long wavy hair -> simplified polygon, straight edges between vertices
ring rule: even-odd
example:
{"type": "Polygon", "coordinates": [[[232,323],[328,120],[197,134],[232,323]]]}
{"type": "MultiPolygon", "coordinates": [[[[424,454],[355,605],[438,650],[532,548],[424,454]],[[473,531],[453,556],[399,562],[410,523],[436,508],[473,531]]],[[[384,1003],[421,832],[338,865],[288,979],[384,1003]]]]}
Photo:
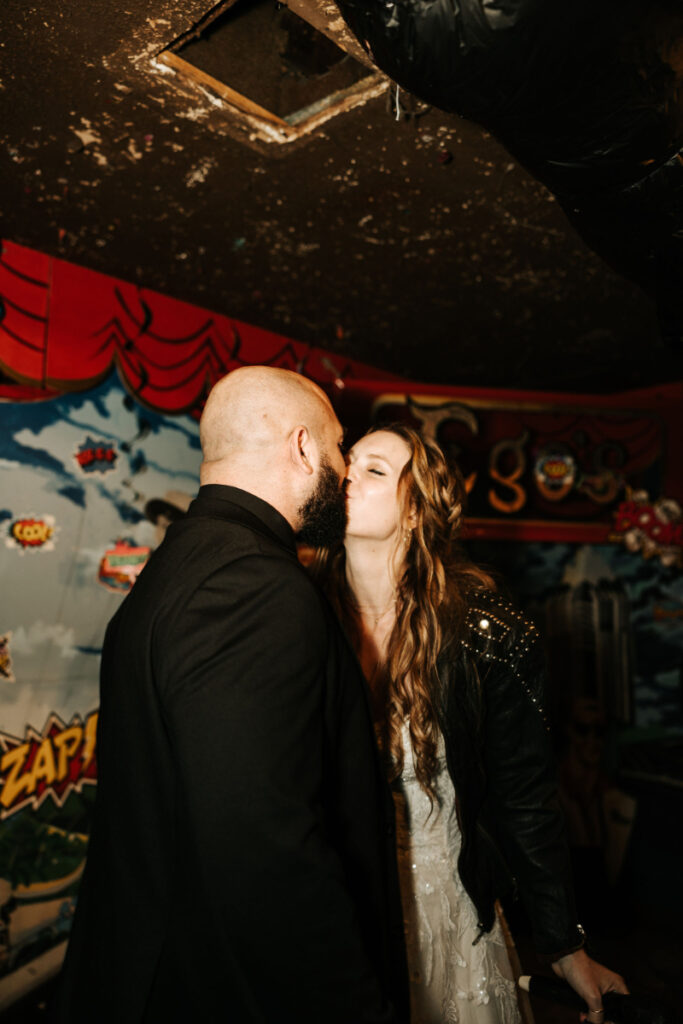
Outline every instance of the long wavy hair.
{"type": "MultiPolygon", "coordinates": [[[[382,667],[386,689],[386,700],[381,727],[383,746],[388,755],[390,781],[402,774],[404,760],[402,725],[408,719],[417,778],[424,791],[434,800],[433,779],[436,771],[439,731],[436,711],[442,698],[436,661],[445,644],[464,638],[469,597],[473,589],[496,587],[492,577],[465,557],[457,542],[466,492],[460,472],[449,464],[439,446],[410,427],[401,423],[374,426],[367,432],[388,431],[403,439],[409,450],[409,458],[400,475],[397,495],[406,529],[410,523],[409,541],[398,570],[396,621],[388,641],[386,661],[382,667]]],[[[346,578],[344,547],[334,551],[318,550],[311,568],[326,590],[353,645],[359,648],[360,634],[353,598],[346,578]]]]}

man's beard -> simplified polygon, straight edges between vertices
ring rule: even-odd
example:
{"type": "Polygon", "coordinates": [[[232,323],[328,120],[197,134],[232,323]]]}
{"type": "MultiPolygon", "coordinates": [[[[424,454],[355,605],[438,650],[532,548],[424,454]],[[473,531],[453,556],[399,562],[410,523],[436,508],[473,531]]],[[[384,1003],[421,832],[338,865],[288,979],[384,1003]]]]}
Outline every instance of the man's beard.
{"type": "Polygon", "coordinates": [[[297,541],[312,547],[334,547],[343,541],[346,525],[346,508],[343,484],[327,459],[323,459],[316,487],[300,508],[299,515],[301,525],[297,535],[297,541]]]}

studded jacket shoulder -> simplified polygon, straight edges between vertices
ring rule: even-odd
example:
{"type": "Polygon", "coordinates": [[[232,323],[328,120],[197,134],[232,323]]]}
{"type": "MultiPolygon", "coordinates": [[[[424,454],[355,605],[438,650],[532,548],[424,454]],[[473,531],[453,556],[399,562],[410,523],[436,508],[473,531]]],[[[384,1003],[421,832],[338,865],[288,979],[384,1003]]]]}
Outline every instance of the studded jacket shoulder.
{"type": "Polygon", "coordinates": [[[457,793],[462,845],[457,868],[478,911],[481,930],[488,931],[494,922],[494,901],[516,890],[531,922],[537,953],[552,960],[583,945],[583,932],[576,920],[570,864],[557,792],[554,765],[544,705],[545,674],[543,653],[537,630],[511,604],[495,592],[479,589],[471,591],[465,628],[447,637],[438,662],[440,689],[436,701],[440,726],[444,736],[449,770],[457,793]]]}
{"type": "Polygon", "coordinates": [[[538,629],[528,620],[508,601],[497,593],[483,590],[472,591],[472,601],[467,616],[467,636],[461,640],[462,645],[475,660],[488,662],[510,673],[519,687],[540,715],[547,731],[548,721],[545,709],[544,676],[538,629]]]}

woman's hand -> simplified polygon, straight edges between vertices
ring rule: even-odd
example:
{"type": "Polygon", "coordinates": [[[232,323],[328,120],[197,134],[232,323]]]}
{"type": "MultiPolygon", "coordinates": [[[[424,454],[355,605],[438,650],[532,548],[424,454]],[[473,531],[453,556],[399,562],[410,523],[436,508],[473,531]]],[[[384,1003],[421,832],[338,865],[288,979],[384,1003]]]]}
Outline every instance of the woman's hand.
{"type": "Polygon", "coordinates": [[[582,948],[561,958],[552,964],[553,971],[562,978],[582,997],[589,1007],[588,1014],[582,1014],[581,1019],[593,1024],[601,1024],[604,1020],[604,1012],[602,1008],[602,993],[613,992],[627,995],[629,991],[622,977],[590,958],[582,948]]]}

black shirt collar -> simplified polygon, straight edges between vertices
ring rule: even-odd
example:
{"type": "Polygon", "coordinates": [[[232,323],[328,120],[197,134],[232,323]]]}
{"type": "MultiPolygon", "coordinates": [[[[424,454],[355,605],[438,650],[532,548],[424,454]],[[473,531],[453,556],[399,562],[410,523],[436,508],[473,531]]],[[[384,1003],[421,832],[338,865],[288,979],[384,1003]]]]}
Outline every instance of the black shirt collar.
{"type": "Polygon", "coordinates": [[[208,484],[200,487],[198,494],[188,509],[188,516],[210,516],[231,519],[231,507],[235,506],[259,522],[253,525],[258,529],[258,524],[265,527],[283,545],[296,552],[295,532],[281,513],[267,502],[248,492],[233,486],[217,484],[208,484]]]}

